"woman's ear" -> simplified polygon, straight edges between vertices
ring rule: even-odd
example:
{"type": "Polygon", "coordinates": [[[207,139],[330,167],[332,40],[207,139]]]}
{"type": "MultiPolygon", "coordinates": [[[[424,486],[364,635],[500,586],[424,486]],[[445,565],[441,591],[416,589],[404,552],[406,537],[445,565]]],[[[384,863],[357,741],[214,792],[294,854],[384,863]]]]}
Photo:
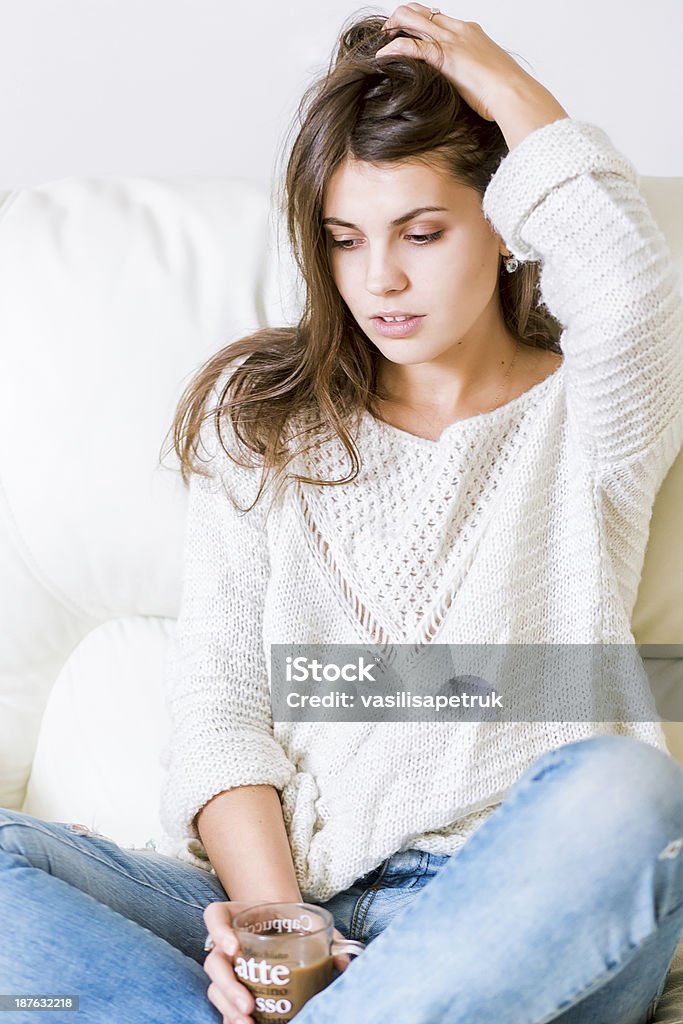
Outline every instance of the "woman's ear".
{"type": "Polygon", "coordinates": [[[510,256],[511,254],[510,250],[507,247],[502,237],[498,233],[494,231],[495,237],[498,243],[499,255],[506,257],[510,256]]]}

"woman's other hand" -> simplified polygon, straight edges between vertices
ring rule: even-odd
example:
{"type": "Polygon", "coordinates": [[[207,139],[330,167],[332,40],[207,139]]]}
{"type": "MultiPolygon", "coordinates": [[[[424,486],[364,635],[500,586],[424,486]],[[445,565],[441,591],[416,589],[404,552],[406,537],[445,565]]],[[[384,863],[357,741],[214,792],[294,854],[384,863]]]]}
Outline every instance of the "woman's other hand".
{"type": "MultiPolygon", "coordinates": [[[[333,959],[334,965],[338,971],[343,972],[349,965],[351,958],[348,954],[336,954],[333,959]]],[[[334,939],[343,941],[346,937],[335,928],[333,934],[334,939]]]]}
{"type": "Polygon", "coordinates": [[[498,120],[496,113],[497,99],[515,91],[525,96],[536,91],[548,94],[546,89],[522,68],[508,52],[498,45],[486,34],[478,23],[459,20],[442,13],[437,14],[429,21],[430,8],[420,3],[412,2],[398,6],[383,25],[385,31],[402,28],[419,33],[425,31],[437,39],[443,50],[443,65],[437,47],[428,40],[398,36],[376,51],[376,58],[395,54],[422,59],[430,63],[453,83],[463,98],[480,116],[490,121],[498,120]]]}

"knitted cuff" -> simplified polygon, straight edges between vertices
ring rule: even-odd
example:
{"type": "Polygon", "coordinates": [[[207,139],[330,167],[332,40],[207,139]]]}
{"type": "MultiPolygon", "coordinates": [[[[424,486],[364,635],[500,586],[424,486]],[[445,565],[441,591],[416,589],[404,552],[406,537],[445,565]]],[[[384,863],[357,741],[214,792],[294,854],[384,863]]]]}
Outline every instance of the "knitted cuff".
{"type": "Polygon", "coordinates": [[[605,131],[600,127],[567,117],[543,126],[533,131],[506,155],[491,178],[482,202],[484,214],[517,259],[534,261],[543,258],[523,237],[526,219],[548,194],[565,182],[582,174],[618,174],[639,185],[638,175],[630,161],[615,149],[605,131]]]}

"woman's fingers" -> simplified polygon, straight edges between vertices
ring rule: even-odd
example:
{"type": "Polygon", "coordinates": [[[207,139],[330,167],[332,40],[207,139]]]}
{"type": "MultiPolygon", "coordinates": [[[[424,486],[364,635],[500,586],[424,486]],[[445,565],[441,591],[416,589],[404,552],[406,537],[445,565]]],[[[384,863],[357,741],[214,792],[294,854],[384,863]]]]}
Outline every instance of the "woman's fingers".
{"type": "Polygon", "coordinates": [[[240,911],[242,905],[235,901],[215,901],[207,905],[203,912],[204,921],[208,932],[216,945],[228,953],[235,953],[237,946],[237,937],[232,928],[232,916],[240,911]]]}
{"type": "Polygon", "coordinates": [[[411,2],[400,6],[395,9],[384,24],[384,29],[401,25],[405,25],[430,31],[434,28],[444,27],[446,21],[451,28],[464,26],[466,22],[441,12],[430,20],[431,8],[416,2],[411,2]]]}
{"type": "MultiPolygon", "coordinates": [[[[398,6],[382,27],[385,32],[390,33],[392,29],[406,28],[418,34],[427,33],[434,36],[434,29],[441,27],[435,22],[430,22],[428,16],[431,10],[418,2],[398,6]]],[[[427,60],[434,65],[438,70],[441,66],[441,55],[435,45],[429,39],[417,39],[405,36],[397,36],[376,51],[375,56],[399,55],[427,60]]],[[[465,24],[454,19],[448,19],[452,28],[465,24]]]]}
{"type": "MultiPolygon", "coordinates": [[[[334,954],[333,961],[335,968],[341,972],[342,972],[347,968],[351,960],[350,955],[345,953],[334,954]]],[[[339,930],[335,928],[333,932],[333,936],[335,940],[343,940],[345,938],[339,930]]]]}
{"type": "Polygon", "coordinates": [[[348,954],[338,954],[333,957],[333,962],[336,969],[341,972],[345,971],[348,966],[350,962],[350,958],[348,954]]]}
{"type": "Polygon", "coordinates": [[[392,54],[401,54],[408,57],[425,57],[424,50],[427,43],[406,37],[399,37],[391,41],[380,48],[376,52],[374,57],[392,54]]]}
{"type": "Polygon", "coordinates": [[[235,974],[229,957],[218,949],[214,949],[209,954],[204,962],[204,969],[210,978],[212,982],[207,991],[207,996],[220,1012],[231,1020],[250,1019],[250,1015],[254,1008],[254,1000],[250,991],[240,982],[235,974]]]}
{"type": "Polygon", "coordinates": [[[203,968],[212,981],[207,990],[207,998],[223,1015],[225,1024],[253,1024],[251,1014],[255,1005],[253,997],[249,989],[238,980],[232,965],[231,958],[238,950],[238,938],[232,927],[232,915],[248,904],[240,904],[234,901],[216,901],[207,905],[203,912],[204,920],[208,931],[215,944],[204,961],[203,968]]]}

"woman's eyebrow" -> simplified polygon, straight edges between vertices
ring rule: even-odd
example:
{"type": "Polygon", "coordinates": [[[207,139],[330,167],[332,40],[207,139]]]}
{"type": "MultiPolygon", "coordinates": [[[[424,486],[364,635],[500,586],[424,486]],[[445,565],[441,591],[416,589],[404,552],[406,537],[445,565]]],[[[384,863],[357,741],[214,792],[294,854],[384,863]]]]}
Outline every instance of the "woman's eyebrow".
{"type": "MultiPolygon", "coordinates": [[[[400,226],[415,217],[423,213],[430,212],[448,212],[448,208],[437,206],[422,206],[414,209],[391,221],[391,226],[400,226]]],[[[333,217],[328,217],[323,219],[322,223],[324,226],[332,224],[350,228],[358,229],[358,225],[333,217]]]]}

